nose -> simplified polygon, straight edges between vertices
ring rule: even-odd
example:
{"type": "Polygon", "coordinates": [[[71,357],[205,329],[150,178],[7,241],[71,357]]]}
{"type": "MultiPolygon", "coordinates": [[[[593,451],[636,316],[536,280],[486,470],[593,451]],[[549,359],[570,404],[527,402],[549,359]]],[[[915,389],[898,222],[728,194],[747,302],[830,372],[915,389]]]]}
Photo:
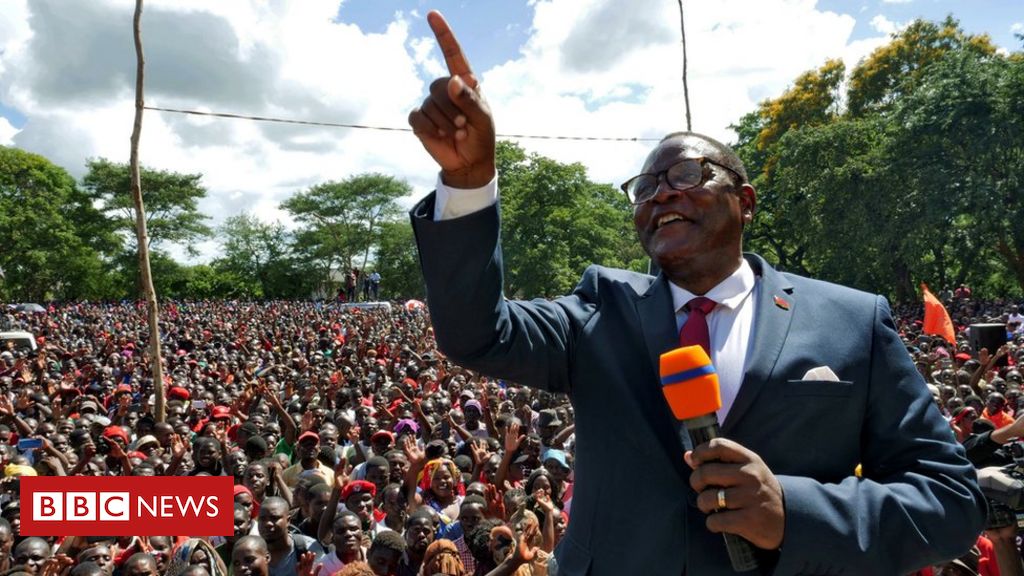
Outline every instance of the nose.
{"type": "Polygon", "coordinates": [[[650,202],[662,203],[672,199],[683,193],[669,185],[667,177],[667,174],[659,174],[656,191],[650,202]]]}

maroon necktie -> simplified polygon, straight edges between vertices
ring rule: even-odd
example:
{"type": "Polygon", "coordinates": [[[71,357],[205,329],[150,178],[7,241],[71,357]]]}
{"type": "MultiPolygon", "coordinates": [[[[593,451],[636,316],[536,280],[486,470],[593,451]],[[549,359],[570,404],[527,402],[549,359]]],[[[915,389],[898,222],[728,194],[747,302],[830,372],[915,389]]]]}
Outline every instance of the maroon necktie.
{"type": "Polygon", "coordinates": [[[697,297],[690,300],[685,307],[689,313],[680,333],[680,345],[684,347],[694,345],[701,345],[710,358],[711,357],[709,329],[706,318],[709,313],[717,306],[716,302],[705,297],[697,297]]]}

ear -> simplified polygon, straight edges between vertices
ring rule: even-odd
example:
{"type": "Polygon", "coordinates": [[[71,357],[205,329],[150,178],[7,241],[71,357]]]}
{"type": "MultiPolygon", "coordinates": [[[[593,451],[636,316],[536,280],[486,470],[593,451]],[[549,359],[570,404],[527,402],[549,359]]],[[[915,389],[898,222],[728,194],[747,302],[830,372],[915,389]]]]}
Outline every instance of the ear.
{"type": "Polygon", "coordinates": [[[751,224],[756,209],[757,197],[755,189],[749,184],[743,184],[738,191],[738,195],[740,199],[742,219],[745,226],[751,224]]]}

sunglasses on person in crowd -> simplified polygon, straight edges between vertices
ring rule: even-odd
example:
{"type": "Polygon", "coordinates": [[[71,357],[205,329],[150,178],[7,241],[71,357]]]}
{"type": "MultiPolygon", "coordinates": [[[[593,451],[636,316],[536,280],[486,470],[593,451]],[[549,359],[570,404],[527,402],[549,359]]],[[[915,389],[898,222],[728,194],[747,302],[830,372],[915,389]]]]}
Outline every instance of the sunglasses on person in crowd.
{"type": "Polygon", "coordinates": [[[717,166],[726,170],[734,175],[740,182],[745,181],[743,177],[734,169],[716,162],[706,157],[697,157],[684,159],[670,166],[665,170],[655,173],[643,173],[631,178],[621,185],[621,189],[632,204],[637,205],[647,202],[656,195],[662,176],[670,187],[678,191],[684,191],[701,186],[713,178],[713,173],[709,165],[717,166]]]}

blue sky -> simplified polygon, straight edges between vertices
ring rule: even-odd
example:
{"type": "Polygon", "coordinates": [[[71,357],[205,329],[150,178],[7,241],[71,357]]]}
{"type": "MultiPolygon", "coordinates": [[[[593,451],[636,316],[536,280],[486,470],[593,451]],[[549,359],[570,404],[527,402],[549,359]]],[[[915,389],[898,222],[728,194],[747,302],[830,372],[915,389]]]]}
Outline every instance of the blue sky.
{"type": "MultiPolygon", "coordinates": [[[[421,101],[431,80],[446,73],[424,17],[429,9],[440,9],[447,16],[480,78],[500,133],[650,138],[683,128],[677,0],[254,0],[147,0],[143,22],[147,56],[147,103],[154,106],[403,128],[409,111],[421,101]]],[[[686,0],[694,129],[729,141],[734,137],[728,127],[764,99],[779,95],[799,73],[840,57],[849,69],[915,17],[939,20],[952,13],[970,33],[987,33],[1005,50],[1021,50],[1013,30],[1024,32],[1024,0],[686,0]]],[[[127,161],[133,106],[134,59],[131,42],[132,0],[0,0],[0,142],[42,154],[80,178],[89,157],[127,161]]],[[[410,134],[257,123],[146,112],[141,157],[151,167],[201,174],[210,193],[200,206],[216,223],[244,209],[267,221],[289,222],[279,203],[298,190],[323,181],[375,170],[408,180],[419,196],[431,189],[437,170],[410,134]]],[[[566,162],[582,162],[596,181],[618,183],[634,173],[648,150],[648,143],[520,140],[525,148],[566,162]]],[[[199,250],[207,255],[217,250],[213,241],[199,250]]]]}

